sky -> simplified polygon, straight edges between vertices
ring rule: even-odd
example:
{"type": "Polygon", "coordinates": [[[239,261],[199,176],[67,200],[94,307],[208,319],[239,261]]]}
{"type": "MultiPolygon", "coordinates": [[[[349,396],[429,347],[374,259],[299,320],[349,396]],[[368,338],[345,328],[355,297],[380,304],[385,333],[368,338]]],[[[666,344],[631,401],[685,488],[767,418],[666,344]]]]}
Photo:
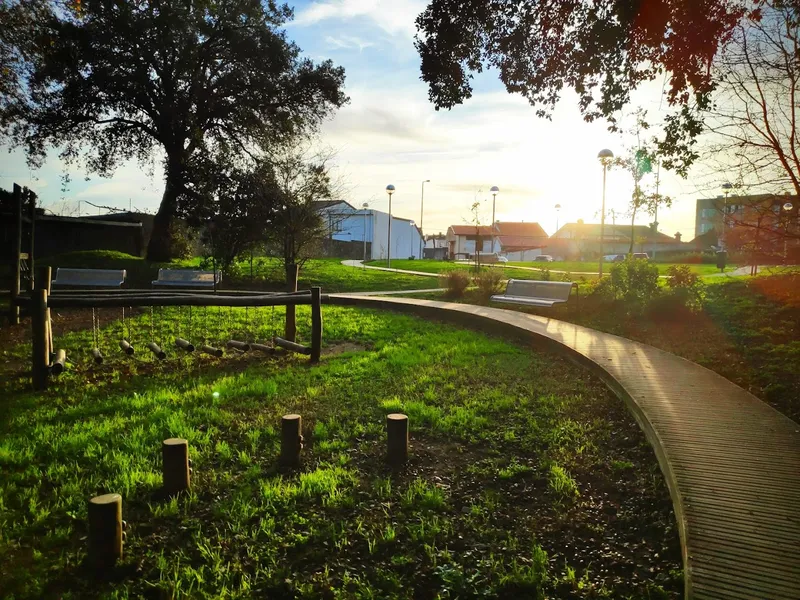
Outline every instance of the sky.
{"type": "MultiPolygon", "coordinates": [[[[420,222],[422,180],[426,180],[422,224],[425,233],[445,232],[448,226],[468,222],[473,201],[481,201],[481,221],[491,223],[493,186],[499,187],[495,207],[497,221],[538,221],[549,234],[568,221],[599,222],[602,196],[602,169],[596,157],[600,149],[609,148],[618,155],[635,142],[608,131],[605,122],[585,123],[578,112],[576,96],[568,90],[549,120],[539,118],[523,97],[509,95],[495,73],[490,71],[476,78],[473,97],[450,111],[436,111],[428,99],[428,88],[420,79],[419,57],[413,45],[416,18],[426,3],[415,0],[322,0],[313,2],[294,2],[295,18],[286,28],[289,35],[312,60],[330,59],[345,68],[349,103],[321,128],[321,141],[336,151],[337,173],[345,184],[345,200],[359,207],[366,201],[373,209],[386,210],[389,202],[384,188],[391,183],[397,188],[392,201],[392,214],[420,222]]],[[[55,212],[104,213],[91,204],[155,212],[163,190],[163,179],[157,165],[153,173],[135,163],[124,164],[109,179],[66,170],[53,151],[44,167],[30,172],[20,151],[4,153],[0,169],[0,187],[10,188],[13,181],[36,190],[43,204],[55,212]],[[68,171],[71,182],[63,187],[62,176],[68,171]]],[[[673,208],[659,211],[659,231],[669,235],[681,232],[685,242],[694,237],[695,199],[709,195],[698,190],[692,181],[661,171],[660,192],[673,198],[673,208]]],[[[625,212],[633,185],[629,173],[611,170],[607,180],[607,221],[630,222],[625,212]]],[[[659,114],[663,82],[654,82],[637,93],[630,111],[641,105],[653,116],[659,114]]],[[[643,214],[635,222],[646,225],[653,217],[643,214]]]]}

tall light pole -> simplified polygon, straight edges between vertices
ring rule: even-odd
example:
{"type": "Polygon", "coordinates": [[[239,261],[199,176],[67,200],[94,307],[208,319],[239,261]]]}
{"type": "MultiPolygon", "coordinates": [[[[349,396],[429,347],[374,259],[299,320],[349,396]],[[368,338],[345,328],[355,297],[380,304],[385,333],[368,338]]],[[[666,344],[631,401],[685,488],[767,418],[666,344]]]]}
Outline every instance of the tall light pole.
{"type": "Polygon", "coordinates": [[[430,180],[423,180],[422,183],[420,217],[420,224],[419,228],[420,232],[420,245],[419,258],[422,259],[423,257],[423,249],[424,245],[423,232],[424,192],[424,184],[430,182],[430,180]]]}
{"type": "Polygon", "coordinates": [[[391,268],[391,237],[392,215],[391,205],[392,201],[392,195],[395,190],[395,185],[390,184],[385,188],[388,194],[389,200],[389,209],[388,228],[387,251],[387,266],[391,268]]]}
{"type": "Polygon", "coordinates": [[[614,157],[613,152],[609,149],[603,149],[598,153],[598,157],[603,167],[603,179],[602,198],[601,219],[600,242],[600,250],[599,273],[601,278],[603,274],[603,250],[604,236],[605,214],[606,190],[606,176],[608,166],[614,157]]]}
{"type": "Polygon", "coordinates": [[[784,240],[784,263],[788,265],[788,242],[789,232],[791,221],[791,212],[794,208],[793,202],[786,202],[782,207],[785,212],[786,212],[788,217],[784,240]]]}
{"type": "Polygon", "coordinates": [[[364,211],[363,230],[363,256],[362,265],[366,268],[365,264],[367,256],[366,236],[367,226],[367,212],[369,205],[366,201],[361,205],[364,211]]]}
{"type": "Polygon", "coordinates": [[[725,198],[724,203],[722,223],[722,234],[720,239],[722,250],[727,250],[726,238],[728,206],[728,196],[733,187],[731,183],[727,182],[723,183],[721,187],[724,193],[725,198]]]}
{"type": "Polygon", "coordinates": [[[491,252],[494,253],[495,251],[495,238],[494,234],[495,230],[495,213],[496,195],[500,192],[498,186],[493,186],[489,189],[493,196],[492,215],[492,221],[491,225],[492,239],[491,252]]]}
{"type": "Polygon", "coordinates": [[[558,231],[559,227],[559,212],[561,208],[561,206],[560,204],[556,204],[554,208],[555,208],[557,215],[556,232],[558,231]]]}

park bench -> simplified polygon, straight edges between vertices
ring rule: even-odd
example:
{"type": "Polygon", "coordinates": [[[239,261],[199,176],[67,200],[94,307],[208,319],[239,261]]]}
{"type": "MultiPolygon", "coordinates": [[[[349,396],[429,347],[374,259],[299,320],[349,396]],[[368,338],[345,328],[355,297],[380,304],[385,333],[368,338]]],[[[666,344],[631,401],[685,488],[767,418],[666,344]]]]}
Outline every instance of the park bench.
{"type": "Polygon", "coordinates": [[[126,276],[126,270],[96,269],[62,268],[56,268],[56,277],[51,283],[52,286],[77,287],[121,287],[125,280],[126,276]]]}
{"type": "Polygon", "coordinates": [[[575,287],[577,296],[577,285],[571,282],[562,282],[509,279],[504,295],[492,295],[491,300],[495,302],[545,307],[551,307],[556,304],[566,303],[569,299],[572,288],[575,287]]]}
{"type": "Polygon", "coordinates": [[[221,280],[221,272],[194,270],[164,269],[159,269],[158,278],[151,283],[156,287],[162,286],[173,287],[204,288],[215,289],[221,280]]]}

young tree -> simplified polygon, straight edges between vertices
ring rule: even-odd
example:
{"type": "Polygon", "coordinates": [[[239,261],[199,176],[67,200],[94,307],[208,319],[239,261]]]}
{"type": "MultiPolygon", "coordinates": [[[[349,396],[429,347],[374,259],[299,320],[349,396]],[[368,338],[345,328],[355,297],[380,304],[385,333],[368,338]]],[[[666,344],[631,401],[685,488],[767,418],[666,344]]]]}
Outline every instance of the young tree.
{"type": "Polygon", "coordinates": [[[710,71],[711,62],[745,12],[745,4],[729,0],[522,0],[510,3],[481,0],[429,0],[428,6],[418,18],[416,46],[421,58],[422,79],[429,84],[429,97],[437,108],[451,108],[472,96],[471,78],[488,66],[496,69],[508,92],[522,94],[543,117],[548,115],[566,87],[578,93],[580,110],[588,121],[603,116],[615,124],[615,114],[629,103],[632,92],[642,83],[669,75],[668,103],[677,108],[665,127],[666,141],[661,154],[668,151],[678,159],[668,167],[684,170],[696,157],[691,142],[699,132],[695,108],[705,108],[714,86],[710,71]]]}
{"type": "Polygon", "coordinates": [[[6,110],[5,131],[13,143],[25,146],[31,161],[40,165],[50,144],[62,148],[62,157],[69,161],[83,156],[88,171],[108,176],[120,162],[134,157],[145,163],[155,158],[162,161],[166,183],[148,250],[149,259],[162,260],[170,257],[168,230],[173,216],[187,212],[206,197],[197,191],[205,185],[195,179],[206,160],[235,156],[245,163],[254,161],[253,147],[266,147],[286,134],[312,128],[347,100],[342,90],[345,72],[328,61],[317,65],[301,57],[299,48],[287,39],[281,27],[293,14],[287,6],[259,0],[232,0],[209,2],[205,0],[108,2],[88,0],[48,13],[31,35],[39,42],[24,95],[12,100],[13,108],[6,110]]]}
{"type": "Polygon", "coordinates": [[[269,160],[272,176],[270,183],[265,189],[265,194],[275,209],[270,228],[266,237],[269,245],[280,259],[285,271],[287,284],[296,286],[296,271],[304,265],[309,258],[318,253],[324,238],[329,234],[332,224],[324,219],[317,202],[336,198],[344,191],[342,183],[334,179],[331,170],[336,153],[327,149],[320,149],[318,142],[312,139],[295,138],[270,151],[269,160]]]}

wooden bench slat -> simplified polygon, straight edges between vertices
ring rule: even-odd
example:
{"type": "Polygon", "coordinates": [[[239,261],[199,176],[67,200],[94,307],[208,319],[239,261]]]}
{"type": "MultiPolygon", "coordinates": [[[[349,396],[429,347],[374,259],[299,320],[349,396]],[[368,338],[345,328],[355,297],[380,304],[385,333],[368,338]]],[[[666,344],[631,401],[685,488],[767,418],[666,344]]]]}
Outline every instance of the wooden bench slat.
{"type": "Polygon", "coordinates": [[[219,272],[196,270],[180,269],[159,269],[158,278],[152,281],[153,286],[195,287],[202,288],[212,288],[220,283],[221,279],[221,273],[219,272]]]}
{"type": "Polygon", "coordinates": [[[120,287],[124,282],[127,274],[126,270],[94,269],[57,268],[55,278],[51,283],[52,286],[96,287],[120,287]]]}

